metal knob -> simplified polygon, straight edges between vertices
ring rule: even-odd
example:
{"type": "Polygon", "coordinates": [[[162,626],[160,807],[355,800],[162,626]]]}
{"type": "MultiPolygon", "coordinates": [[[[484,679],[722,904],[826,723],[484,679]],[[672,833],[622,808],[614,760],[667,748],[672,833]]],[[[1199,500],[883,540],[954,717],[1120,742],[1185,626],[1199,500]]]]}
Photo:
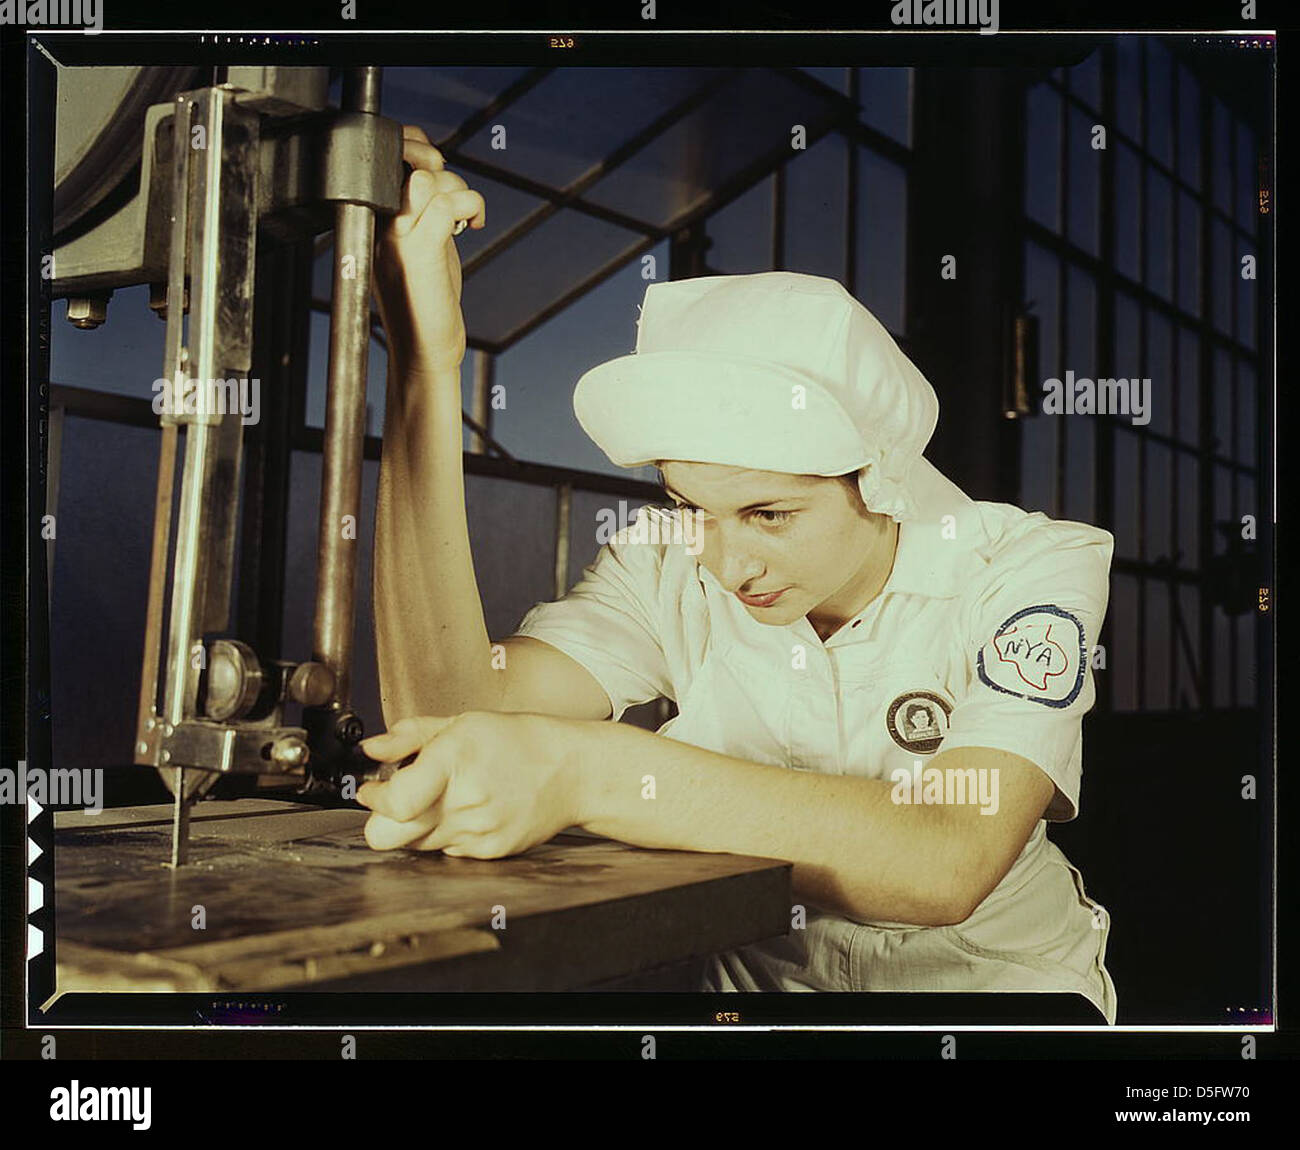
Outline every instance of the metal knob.
{"type": "Polygon", "coordinates": [[[284,736],[275,740],[270,746],[268,756],[270,760],[280,771],[294,771],[305,766],[309,758],[309,749],[305,741],[296,736],[284,736]]]}
{"type": "Polygon", "coordinates": [[[332,697],[335,686],[335,676],[329,667],[321,663],[308,661],[298,665],[291,674],[288,685],[288,694],[291,699],[306,706],[319,706],[325,704],[332,697]]]}
{"type": "Polygon", "coordinates": [[[249,646],[237,640],[220,639],[212,642],[209,653],[205,712],[210,718],[223,722],[242,717],[252,710],[257,701],[263,686],[262,670],[256,655],[249,646]]]}

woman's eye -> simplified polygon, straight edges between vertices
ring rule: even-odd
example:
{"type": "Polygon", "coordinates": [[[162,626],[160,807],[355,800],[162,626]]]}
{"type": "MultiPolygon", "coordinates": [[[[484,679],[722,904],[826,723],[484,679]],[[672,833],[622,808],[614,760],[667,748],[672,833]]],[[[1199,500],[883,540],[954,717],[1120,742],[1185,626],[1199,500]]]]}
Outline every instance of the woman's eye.
{"type": "Polygon", "coordinates": [[[781,511],[764,509],[755,512],[755,516],[766,517],[760,521],[768,525],[779,525],[787,523],[792,517],[794,513],[789,511],[781,511]]]}

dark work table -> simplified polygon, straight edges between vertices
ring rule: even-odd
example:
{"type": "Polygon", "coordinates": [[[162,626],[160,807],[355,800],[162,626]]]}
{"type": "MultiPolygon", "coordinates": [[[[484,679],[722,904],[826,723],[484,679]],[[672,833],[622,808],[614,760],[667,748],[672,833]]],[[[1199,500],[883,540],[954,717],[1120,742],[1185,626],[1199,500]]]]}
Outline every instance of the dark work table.
{"type": "Polygon", "coordinates": [[[578,833],[566,833],[518,857],[481,861],[412,851],[372,852],[362,834],[368,812],[255,799],[200,802],[192,812],[189,865],[174,871],[167,867],[172,809],[165,805],[55,814],[57,987],[59,992],[193,992],[306,990],[457,991],[590,989],[782,934],[790,928],[791,864],[731,855],[638,848],[578,833]],[[194,928],[200,906],[205,929],[194,928]]]}

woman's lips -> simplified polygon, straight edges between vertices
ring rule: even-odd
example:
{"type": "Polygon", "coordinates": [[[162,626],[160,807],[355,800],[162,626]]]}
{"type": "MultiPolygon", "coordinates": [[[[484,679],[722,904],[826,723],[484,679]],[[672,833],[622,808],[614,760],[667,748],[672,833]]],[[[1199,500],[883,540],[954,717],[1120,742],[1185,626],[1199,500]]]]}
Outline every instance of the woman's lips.
{"type": "Polygon", "coordinates": [[[775,603],[787,588],[761,595],[748,595],[737,592],[737,597],[748,606],[757,607],[768,607],[775,603]]]}

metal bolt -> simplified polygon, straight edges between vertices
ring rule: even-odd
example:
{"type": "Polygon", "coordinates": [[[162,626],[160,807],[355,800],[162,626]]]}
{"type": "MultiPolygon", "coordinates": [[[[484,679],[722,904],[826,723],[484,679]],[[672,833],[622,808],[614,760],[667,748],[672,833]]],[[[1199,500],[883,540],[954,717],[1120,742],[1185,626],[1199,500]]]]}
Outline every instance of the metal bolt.
{"type": "MultiPolygon", "coordinates": [[[[168,283],[150,283],[150,293],[149,306],[161,320],[165,321],[168,316],[168,283]]],[[[187,284],[182,290],[182,308],[185,313],[189,313],[189,288],[187,284]]]]}
{"type": "Polygon", "coordinates": [[[147,731],[152,731],[157,727],[157,722],[155,718],[151,717],[146,722],[145,727],[147,731]]]}
{"type": "Polygon", "coordinates": [[[149,751],[149,743],[142,741],[137,744],[138,753],[145,754],[149,751]]]}
{"type": "Polygon", "coordinates": [[[108,299],[107,293],[83,297],[69,297],[68,302],[67,318],[74,326],[84,330],[97,328],[105,322],[108,299]]]}
{"type": "Polygon", "coordinates": [[[163,736],[170,738],[174,732],[174,726],[170,723],[164,723],[162,729],[163,736]]]}
{"type": "Polygon", "coordinates": [[[355,713],[345,712],[337,719],[335,729],[336,737],[343,743],[347,745],[356,745],[364,736],[364,726],[361,720],[355,713]]]}
{"type": "Polygon", "coordinates": [[[171,753],[167,750],[163,750],[160,757],[162,762],[166,763],[171,761],[171,753]]]}

